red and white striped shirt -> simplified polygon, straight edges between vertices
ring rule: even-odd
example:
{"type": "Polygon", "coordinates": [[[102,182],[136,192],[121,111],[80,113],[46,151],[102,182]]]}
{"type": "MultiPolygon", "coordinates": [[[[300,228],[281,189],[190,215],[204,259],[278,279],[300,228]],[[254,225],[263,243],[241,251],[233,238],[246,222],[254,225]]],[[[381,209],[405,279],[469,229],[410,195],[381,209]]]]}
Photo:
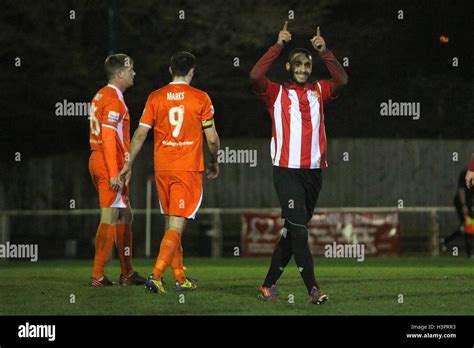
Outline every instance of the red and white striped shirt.
{"type": "Polygon", "coordinates": [[[270,83],[268,88],[276,91],[267,90],[269,99],[267,104],[272,120],[272,131],[271,152],[273,164],[277,166],[291,168],[327,168],[326,151],[327,147],[323,113],[324,97],[325,81],[320,81],[313,84],[308,84],[303,87],[292,85],[281,85],[274,83],[270,83]]]}
{"type": "MultiPolygon", "coordinates": [[[[269,49],[252,70],[251,75],[254,81],[254,90],[264,102],[272,118],[272,131],[271,152],[273,165],[288,168],[295,168],[310,169],[327,167],[327,146],[324,122],[324,104],[335,98],[339,89],[342,85],[338,79],[328,80],[320,80],[302,85],[292,83],[286,84],[281,84],[270,81],[264,74],[270,65],[278,56],[281,51],[281,46],[275,45],[269,49]]],[[[335,75],[343,75],[347,78],[343,69],[329,50],[321,55],[332,75],[335,69],[335,75]],[[337,63],[336,69],[327,62],[337,63]]]]}

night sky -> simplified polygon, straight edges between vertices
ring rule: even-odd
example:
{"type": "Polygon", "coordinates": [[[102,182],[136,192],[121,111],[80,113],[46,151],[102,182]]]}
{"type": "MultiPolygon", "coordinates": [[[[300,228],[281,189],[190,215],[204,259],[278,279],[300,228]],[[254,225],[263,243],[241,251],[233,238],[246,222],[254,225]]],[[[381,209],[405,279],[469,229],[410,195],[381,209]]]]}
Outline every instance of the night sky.
{"type": "MultiPolygon", "coordinates": [[[[258,59],[275,41],[284,21],[292,10],[295,18],[289,18],[289,29],[294,38],[268,73],[270,79],[281,82],[289,78],[283,68],[287,52],[294,47],[311,48],[309,41],[319,24],[322,35],[341,63],[346,58],[349,83],[339,99],[326,109],[326,131],[329,137],[440,138],[471,139],[474,107],[472,75],[472,11],[469,1],[356,1],[284,1],[139,1],[3,1],[0,17],[0,56],[2,61],[0,134],[2,154],[8,159],[17,151],[31,157],[74,151],[88,151],[89,120],[84,116],[56,116],[57,102],[89,102],[97,90],[106,84],[103,62],[108,53],[125,52],[134,58],[137,75],[134,86],[125,92],[125,96],[132,119],[132,132],[136,127],[148,94],[169,82],[168,66],[171,55],[177,50],[188,50],[197,56],[196,75],[192,85],[209,92],[216,111],[216,126],[221,137],[271,138],[271,122],[263,105],[251,92],[248,73],[258,59]],[[410,117],[382,117],[380,104],[389,101],[420,103],[420,119],[414,120],[410,117]],[[108,16],[109,8],[115,10],[113,20],[108,16]]],[[[329,78],[328,72],[315,53],[312,79],[329,78]]]]}

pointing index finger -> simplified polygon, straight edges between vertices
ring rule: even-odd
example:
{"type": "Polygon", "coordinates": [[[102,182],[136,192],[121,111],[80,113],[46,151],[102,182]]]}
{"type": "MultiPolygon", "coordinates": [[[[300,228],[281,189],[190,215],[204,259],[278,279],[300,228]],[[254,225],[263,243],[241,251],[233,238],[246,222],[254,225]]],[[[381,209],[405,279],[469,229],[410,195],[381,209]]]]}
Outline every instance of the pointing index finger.
{"type": "Polygon", "coordinates": [[[316,36],[320,36],[320,28],[318,25],[317,29],[316,36]]]}
{"type": "Polygon", "coordinates": [[[285,22],[284,26],[282,30],[285,31],[287,31],[288,25],[288,21],[285,21],[285,22]]]}

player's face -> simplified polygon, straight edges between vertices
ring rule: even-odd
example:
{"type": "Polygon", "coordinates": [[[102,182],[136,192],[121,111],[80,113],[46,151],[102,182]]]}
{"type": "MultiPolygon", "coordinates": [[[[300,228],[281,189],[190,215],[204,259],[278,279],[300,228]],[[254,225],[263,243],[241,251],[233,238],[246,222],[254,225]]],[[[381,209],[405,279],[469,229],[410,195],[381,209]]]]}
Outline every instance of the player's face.
{"type": "Polygon", "coordinates": [[[134,85],[134,78],[136,74],[133,68],[133,64],[128,67],[127,67],[121,72],[122,78],[124,83],[127,88],[134,85]]]}
{"type": "Polygon", "coordinates": [[[290,73],[291,79],[297,83],[301,84],[305,84],[312,71],[312,62],[311,58],[306,55],[302,53],[299,53],[294,55],[289,63],[287,63],[287,69],[290,73]]]}

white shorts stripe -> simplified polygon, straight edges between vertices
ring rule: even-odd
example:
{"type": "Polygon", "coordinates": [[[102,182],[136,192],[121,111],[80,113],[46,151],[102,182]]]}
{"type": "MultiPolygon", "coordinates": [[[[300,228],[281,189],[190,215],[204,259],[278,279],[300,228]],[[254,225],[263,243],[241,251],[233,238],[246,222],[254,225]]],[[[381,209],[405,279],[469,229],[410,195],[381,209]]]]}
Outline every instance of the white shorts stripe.
{"type": "Polygon", "coordinates": [[[160,208],[160,211],[163,215],[164,213],[164,211],[160,200],[158,196],[158,200],[160,208]]]}
{"type": "Polygon", "coordinates": [[[110,207],[113,208],[124,208],[128,207],[124,204],[122,197],[121,190],[117,192],[117,195],[115,200],[110,207]]]}
{"type": "Polygon", "coordinates": [[[201,188],[201,194],[200,199],[195,210],[193,212],[188,218],[189,219],[194,219],[197,212],[200,207],[201,203],[202,203],[203,193],[202,186],[201,188]]]}

